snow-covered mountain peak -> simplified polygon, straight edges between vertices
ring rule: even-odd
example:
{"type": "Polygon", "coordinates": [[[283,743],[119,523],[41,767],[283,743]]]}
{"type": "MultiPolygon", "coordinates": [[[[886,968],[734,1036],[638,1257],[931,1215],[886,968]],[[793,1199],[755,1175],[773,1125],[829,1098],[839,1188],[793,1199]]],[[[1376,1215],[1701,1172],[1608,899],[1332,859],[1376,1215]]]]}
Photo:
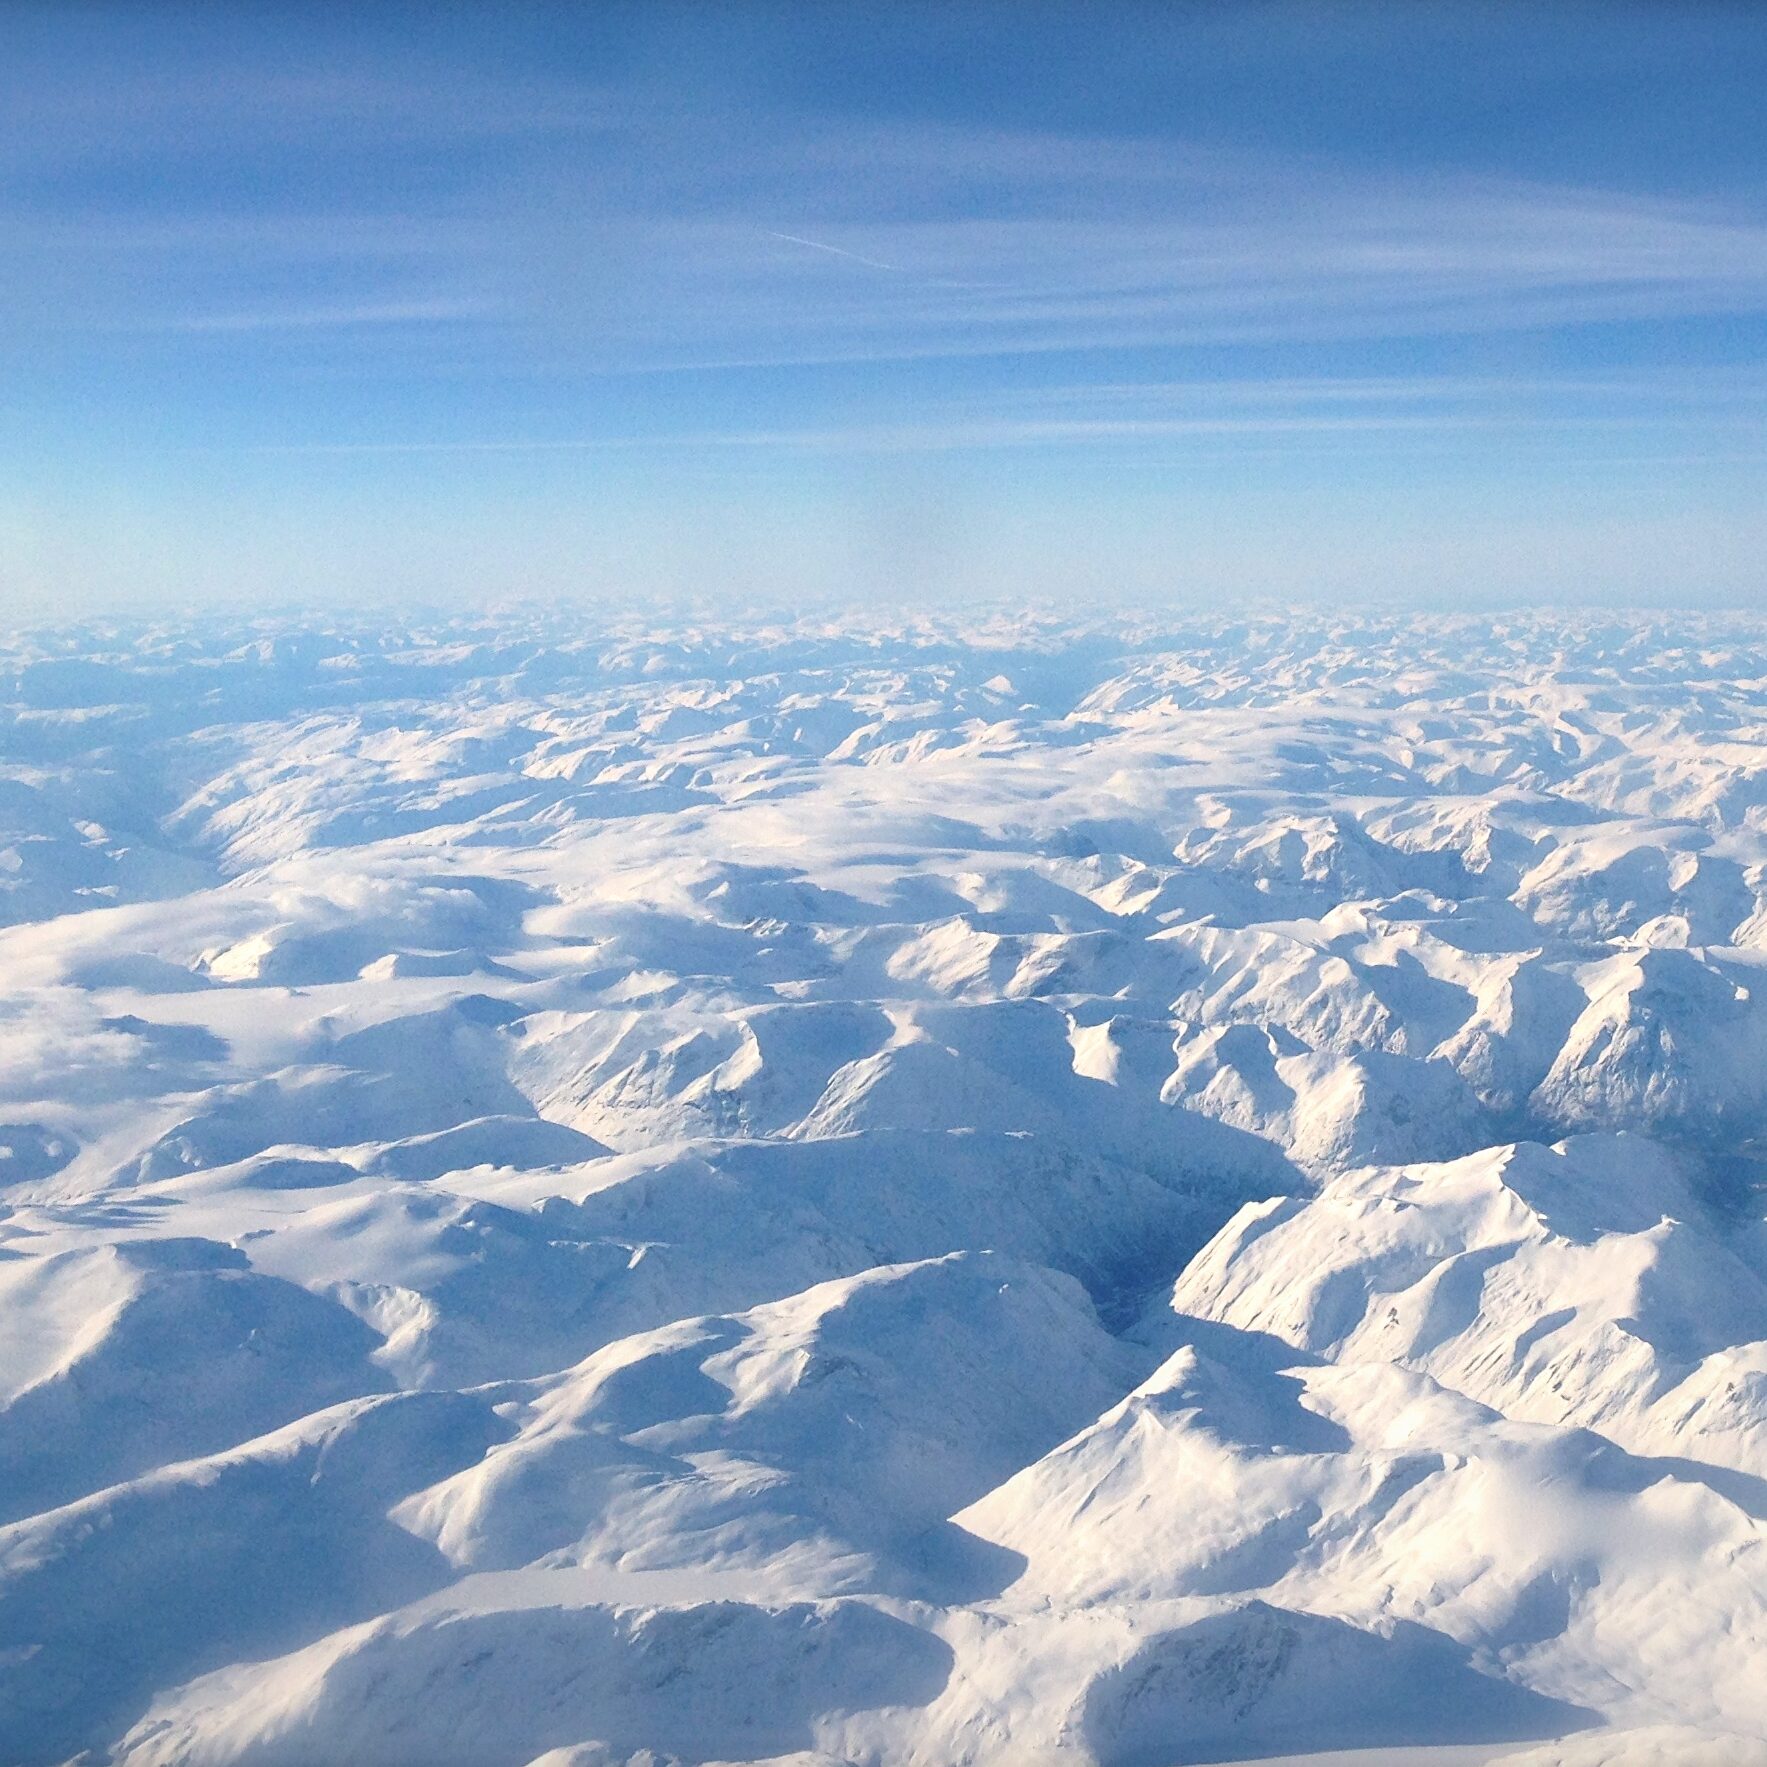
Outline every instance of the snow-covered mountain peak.
{"type": "Polygon", "coordinates": [[[1417,1767],[1707,1767],[1767,1762],[1767,630],[1749,620],[917,617],[881,610],[839,619],[666,621],[540,613],[437,622],[199,622],[15,634],[0,661],[0,1761],[619,1767],[773,1761],[777,1767],[1163,1767],[1377,1749],[1417,1767]]]}

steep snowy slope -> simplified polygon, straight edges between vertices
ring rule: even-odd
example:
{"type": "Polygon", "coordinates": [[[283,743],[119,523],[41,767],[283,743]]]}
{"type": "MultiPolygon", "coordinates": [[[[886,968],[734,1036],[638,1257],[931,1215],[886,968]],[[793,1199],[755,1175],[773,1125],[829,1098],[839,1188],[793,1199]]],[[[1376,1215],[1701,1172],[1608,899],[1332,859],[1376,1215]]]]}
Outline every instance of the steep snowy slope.
{"type": "Polygon", "coordinates": [[[773,1761],[779,1767],[1168,1767],[1376,1750],[1383,1767],[1756,1767],[1767,1749],[1767,625],[1729,621],[895,618],[683,623],[525,613],[473,622],[79,628],[0,637],[0,1764],[585,1767],[773,1761]]]}
{"type": "Polygon", "coordinates": [[[1172,1301],[1178,1311],[1274,1337],[1341,1362],[1380,1361],[1417,1368],[1515,1418],[1588,1426],[1637,1453],[1687,1457],[1760,1477],[1767,1469],[1767,1345],[1759,1340],[1767,1305],[1767,1233],[1759,1219],[1727,1223],[1693,1194],[1687,1163],[1626,1135],[1493,1149],[1447,1165],[1362,1169],[1333,1179],[1306,1201],[1248,1205],[1184,1271],[1172,1301]]]}

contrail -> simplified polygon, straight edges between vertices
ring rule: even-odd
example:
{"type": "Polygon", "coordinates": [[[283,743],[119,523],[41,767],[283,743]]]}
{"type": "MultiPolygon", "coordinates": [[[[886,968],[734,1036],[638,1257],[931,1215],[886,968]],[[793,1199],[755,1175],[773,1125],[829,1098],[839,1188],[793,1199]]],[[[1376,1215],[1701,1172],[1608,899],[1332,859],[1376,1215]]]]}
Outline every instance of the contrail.
{"type": "Polygon", "coordinates": [[[896,273],[905,273],[903,267],[872,259],[846,249],[787,233],[769,229],[761,229],[767,236],[854,261],[866,266],[896,273]]]}

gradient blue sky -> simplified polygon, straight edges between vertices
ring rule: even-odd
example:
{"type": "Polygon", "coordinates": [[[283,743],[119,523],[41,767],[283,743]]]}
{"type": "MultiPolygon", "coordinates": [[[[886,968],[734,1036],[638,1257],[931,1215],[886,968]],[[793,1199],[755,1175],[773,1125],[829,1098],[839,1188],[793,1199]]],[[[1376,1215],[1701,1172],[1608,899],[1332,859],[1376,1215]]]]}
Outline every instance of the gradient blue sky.
{"type": "Polygon", "coordinates": [[[1713,7],[979,6],[165,7],[0,8],[0,594],[27,611],[167,602],[470,601],[526,596],[1170,598],[1192,605],[1292,596],[1444,602],[1767,602],[1767,10],[1713,7]]]}

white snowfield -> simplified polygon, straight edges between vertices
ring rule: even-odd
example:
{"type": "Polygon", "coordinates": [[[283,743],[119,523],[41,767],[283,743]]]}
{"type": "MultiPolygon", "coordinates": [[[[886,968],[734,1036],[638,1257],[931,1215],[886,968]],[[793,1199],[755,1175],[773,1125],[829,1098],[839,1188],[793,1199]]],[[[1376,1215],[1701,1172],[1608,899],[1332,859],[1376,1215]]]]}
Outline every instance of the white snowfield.
{"type": "Polygon", "coordinates": [[[0,639],[0,1762],[163,1767],[594,1767],[770,1761],[777,1767],[1158,1767],[1259,1760],[1541,1767],[1760,1767],[1767,1735],[1767,620],[894,618],[684,624],[522,613],[480,621],[90,626],[0,639]]]}

